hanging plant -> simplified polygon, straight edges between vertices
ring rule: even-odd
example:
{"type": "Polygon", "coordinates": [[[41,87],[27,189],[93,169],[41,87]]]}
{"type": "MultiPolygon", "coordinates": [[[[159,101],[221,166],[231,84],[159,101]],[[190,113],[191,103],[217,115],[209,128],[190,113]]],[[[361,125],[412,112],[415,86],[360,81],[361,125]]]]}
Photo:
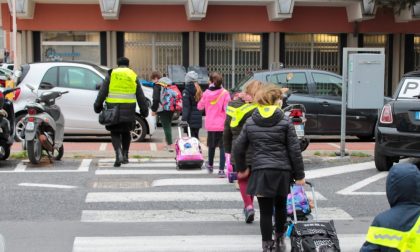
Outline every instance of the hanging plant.
{"type": "Polygon", "coordinates": [[[420,0],[372,0],[372,2],[374,2],[380,7],[387,7],[395,9],[397,13],[402,12],[400,11],[406,8],[410,8],[414,6],[415,4],[420,3],[420,0]]]}

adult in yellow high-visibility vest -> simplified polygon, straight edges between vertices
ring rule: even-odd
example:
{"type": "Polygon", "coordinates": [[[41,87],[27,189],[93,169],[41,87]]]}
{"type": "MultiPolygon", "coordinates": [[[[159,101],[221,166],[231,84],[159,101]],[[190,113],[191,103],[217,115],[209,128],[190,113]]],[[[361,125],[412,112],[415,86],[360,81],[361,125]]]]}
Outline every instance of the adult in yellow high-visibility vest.
{"type": "Polygon", "coordinates": [[[363,252],[391,252],[395,251],[408,252],[420,252],[420,171],[417,166],[413,164],[406,163],[404,164],[397,164],[392,167],[388,175],[386,183],[386,194],[391,207],[390,209],[376,216],[367,234],[366,241],[360,251],[363,252]]]}
{"type": "Polygon", "coordinates": [[[114,125],[106,126],[107,130],[111,132],[112,143],[116,154],[116,160],[113,166],[118,167],[122,164],[128,163],[128,156],[131,139],[131,132],[135,127],[136,109],[136,101],[140,109],[141,117],[148,117],[148,107],[141,85],[136,73],[129,68],[129,59],[123,57],[118,59],[118,67],[111,71],[101,87],[94,105],[95,112],[100,113],[103,109],[104,101],[109,109],[116,107],[118,108],[117,119],[114,125]]]}

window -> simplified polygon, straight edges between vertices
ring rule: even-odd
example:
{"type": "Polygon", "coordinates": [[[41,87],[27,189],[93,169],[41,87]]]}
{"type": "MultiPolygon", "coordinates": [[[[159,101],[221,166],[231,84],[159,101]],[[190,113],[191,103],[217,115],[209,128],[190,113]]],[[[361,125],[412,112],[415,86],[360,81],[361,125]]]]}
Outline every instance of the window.
{"type": "Polygon", "coordinates": [[[290,73],[285,72],[287,73],[282,73],[274,74],[267,76],[267,80],[268,80],[273,83],[281,85],[283,87],[288,87],[291,92],[294,92],[302,94],[309,94],[309,92],[308,85],[305,73],[299,72],[288,72],[290,73]]]}
{"type": "Polygon", "coordinates": [[[341,97],[342,91],[342,79],[332,75],[319,73],[314,73],[312,74],[316,87],[316,95],[319,96],[337,96],[341,97]]]}
{"type": "Polygon", "coordinates": [[[96,74],[91,71],[87,69],[76,67],[60,67],[59,82],[59,86],[62,87],[92,90],[96,90],[97,84],[101,84],[104,80],[96,74]]]}
{"type": "Polygon", "coordinates": [[[46,83],[51,84],[55,86],[57,85],[58,67],[52,67],[47,71],[42,80],[41,83],[46,83]]]}

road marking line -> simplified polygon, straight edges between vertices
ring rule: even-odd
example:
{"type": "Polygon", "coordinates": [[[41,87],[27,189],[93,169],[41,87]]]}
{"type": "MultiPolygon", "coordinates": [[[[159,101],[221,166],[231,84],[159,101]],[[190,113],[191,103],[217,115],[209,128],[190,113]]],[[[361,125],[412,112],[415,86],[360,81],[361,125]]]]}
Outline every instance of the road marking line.
{"type": "Polygon", "coordinates": [[[30,170],[26,170],[22,172],[18,172],[13,170],[11,171],[0,171],[0,173],[76,173],[85,172],[87,171],[71,170],[38,170],[32,169],[30,170]]]}
{"type": "Polygon", "coordinates": [[[242,200],[239,192],[92,192],[87,194],[86,199],[86,203],[118,202],[158,202],[162,201],[169,202],[176,202],[180,201],[184,202],[189,201],[240,201],[242,200]]]}
{"type": "MultiPolygon", "coordinates": [[[[93,222],[122,223],[139,223],[162,222],[244,222],[243,209],[185,209],[157,210],[83,210],[82,213],[81,222],[93,222]]],[[[321,220],[353,220],[353,218],[345,211],[339,208],[319,208],[318,219],[321,220]]],[[[259,221],[259,210],[256,210],[255,221],[259,221]]]]}
{"type": "MultiPolygon", "coordinates": [[[[175,168],[176,166],[176,164],[174,160],[172,163],[134,163],[124,164],[123,167],[126,168],[175,168]]],[[[100,168],[105,168],[114,167],[113,165],[115,164],[111,163],[101,163],[97,165],[100,168]]]]}
{"type": "Polygon", "coordinates": [[[341,148],[338,144],[330,143],[326,143],[329,145],[335,148],[340,149],[341,148]]]}
{"type": "Polygon", "coordinates": [[[375,168],[374,162],[364,162],[366,163],[352,164],[346,165],[333,167],[317,169],[313,170],[305,171],[305,178],[308,179],[313,179],[326,177],[343,174],[355,172],[360,171],[370,170],[375,168]]]}
{"type": "Polygon", "coordinates": [[[99,149],[99,151],[106,151],[107,149],[108,144],[106,143],[101,143],[99,149]]]}
{"type": "MultiPolygon", "coordinates": [[[[183,236],[176,235],[172,236],[133,236],[111,237],[75,237],[73,247],[73,252],[94,252],[98,251],[105,252],[135,252],[142,251],[165,252],[169,251],[178,252],[191,252],[202,251],[223,252],[227,251],[232,252],[252,252],[261,250],[261,235],[199,235],[183,236]],[[233,241],[241,241],[239,242],[231,242],[233,241]]],[[[345,234],[343,235],[338,235],[340,242],[340,247],[342,252],[351,252],[358,251],[365,240],[366,234],[345,234]]],[[[285,243],[287,247],[286,251],[290,251],[290,241],[288,238],[285,243]]]]}
{"type": "Polygon", "coordinates": [[[12,172],[25,172],[25,171],[27,167],[27,165],[26,165],[22,162],[20,162],[12,172]]]}
{"type": "Polygon", "coordinates": [[[89,171],[90,165],[92,161],[92,159],[83,159],[80,166],[79,165],[78,171],[87,172],[89,171]]]}
{"type": "Polygon", "coordinates": [[[157,151],[157,147],[156,143],[150,143],[150,149],[152,152],[156,152],[157,151]]]}
{"type": "Polygon", "coordinates": [[[209,173],[205,170],[196,170],[180,171],[174,170],[176,169],[170,170],[155,169],[153,170],[125,170],[109,169],[103,170],[96,170],[95,173],[97,175],[194,175],[205,174],[209,173]]]}
{"type": "MultiPolygon", "coordinates": [[[[175,163],[175,158],[142,158],[138,159],[130,159],[130,162],[135,163],[145,164],[146,163],[161,163],[163,166],[167,164],[168,163],[175,163]]],[[[103,165],[109,164],[113,164],[115,161],[115,159],[99,159],[98,162],[98,164],[103,165]]],[[[217,164],[221,161],[219,159],[215,159],[213,163],[217,164]]]]}
{"type": "Polygon", "coordinates": [[[383,178],[387,177],[388,173],[389,172],[381,172],[371,177],[367,178],[352,185],[337,192],[336,191],[337,194],[346,195],[386,195],[386,193],[384,192],[355,192],[358,190],[366,186],[383,178]]]}
{"type": "Polygon", "coordinates": [[[37,187],[50,188],[67,189],[74,189],[78,187],[74,186],[63,185],[51,184],[47,184],[29,183],[21,183],[17,185],[19,186],[30,187],[37,187]]]}

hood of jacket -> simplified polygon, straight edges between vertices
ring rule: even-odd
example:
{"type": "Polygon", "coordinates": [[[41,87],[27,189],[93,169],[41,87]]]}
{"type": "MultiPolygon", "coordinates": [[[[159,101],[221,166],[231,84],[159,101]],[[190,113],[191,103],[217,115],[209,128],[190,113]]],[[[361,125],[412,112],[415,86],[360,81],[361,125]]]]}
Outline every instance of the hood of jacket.
{"type": "MultiPolygon", "coordinates": [[[[210,101],[216,100],[220,96],[222,92],[228,92],[224,89],[220,88],[221,89],[214,89],[216,90],[208,89],[204,92],[207,93],[206,95],[210,101]]],[[[220,97],[220,100],[222,100],[221,98],[223,97],[220,97]]],[[[228,95],[230,94],[226,94],[224,95],[228,95]]]]}
{"type": "Polygon", "coordinates": [[[404,203],[420,205],[420,171],[415,164],[403,163],[405,164],[397,164],[392,167],[388,175],[386,183],[386,193],[390,206],[392,207],[396,205],[404,203]]]}
{"type": "Polygon", "coordinates": [[[268,118],[264,118],[260,113],[258,109],[256,109],[253,114],[252,117],[252,118],[257,125],[263,127],[271,127],[279,123],[284,117],[285,116],[281,109],[276,109],[273,114],[269,117],[268,118]]]}

